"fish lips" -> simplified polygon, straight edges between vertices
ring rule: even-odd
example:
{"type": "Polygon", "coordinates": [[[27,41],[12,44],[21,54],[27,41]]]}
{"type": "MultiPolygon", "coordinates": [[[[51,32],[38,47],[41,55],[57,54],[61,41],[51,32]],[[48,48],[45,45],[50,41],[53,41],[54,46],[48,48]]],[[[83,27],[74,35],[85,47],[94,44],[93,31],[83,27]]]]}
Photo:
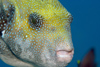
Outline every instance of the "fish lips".
{"type": "Polygon", "coordinates": [[[73,57],[74,51],[74,49],[73,49],[69,51],[67,50],[57,50],[56,53],[56,57],[58,62],[61,62],[70,63],[73,57]]]}

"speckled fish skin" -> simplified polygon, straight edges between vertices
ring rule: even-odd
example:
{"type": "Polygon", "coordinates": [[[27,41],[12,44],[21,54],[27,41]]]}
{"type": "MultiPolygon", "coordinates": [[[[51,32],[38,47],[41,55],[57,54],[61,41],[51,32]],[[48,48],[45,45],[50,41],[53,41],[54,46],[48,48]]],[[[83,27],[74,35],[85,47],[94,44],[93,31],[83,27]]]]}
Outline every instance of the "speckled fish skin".
{"type": "Polygon", "coordinates": [[[0,0],[0,31],[2,34],[2,36],[0,36],[0,58],[6,63],[13,66],[22,67],[64,67],[72,60],[74,51],[71,35],[71,32],[70,25],[72,21],[72,17],[70,13],[66,10],[58,0],[0,0]]]}

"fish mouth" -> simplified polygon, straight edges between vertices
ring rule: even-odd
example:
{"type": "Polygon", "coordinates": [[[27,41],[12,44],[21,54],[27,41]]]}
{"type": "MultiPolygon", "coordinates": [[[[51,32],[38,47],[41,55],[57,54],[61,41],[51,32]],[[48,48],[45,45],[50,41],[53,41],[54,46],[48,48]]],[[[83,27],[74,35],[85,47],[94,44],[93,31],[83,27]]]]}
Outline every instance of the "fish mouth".
{"type": "Polygon", "coordinates": [[[58,50],[56,51],[56,55],[57,61],[61,62],[65,62],[68,63],[72,60],[74,52],[74,49],[73,49],[69,51],[67,50],[58,50]]]}

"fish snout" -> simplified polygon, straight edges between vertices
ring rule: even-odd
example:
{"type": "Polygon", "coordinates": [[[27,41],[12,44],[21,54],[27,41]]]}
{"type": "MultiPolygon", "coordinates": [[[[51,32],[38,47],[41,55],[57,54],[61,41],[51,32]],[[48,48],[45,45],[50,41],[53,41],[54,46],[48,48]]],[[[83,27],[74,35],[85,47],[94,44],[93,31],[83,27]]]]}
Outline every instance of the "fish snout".
{"type": "MultiPolygon", "coordinates": [[[[58,61],[60,62],[64,62],[68,63],[71,62],[72,59],[74,54],[74,48],[70,45],[71,46],[67,46],[63,45],[64,46],[58,46],[56,50],[56,56],[58,61]]],[[[61,43],[60,45],[62,45],[61,43]]]]}

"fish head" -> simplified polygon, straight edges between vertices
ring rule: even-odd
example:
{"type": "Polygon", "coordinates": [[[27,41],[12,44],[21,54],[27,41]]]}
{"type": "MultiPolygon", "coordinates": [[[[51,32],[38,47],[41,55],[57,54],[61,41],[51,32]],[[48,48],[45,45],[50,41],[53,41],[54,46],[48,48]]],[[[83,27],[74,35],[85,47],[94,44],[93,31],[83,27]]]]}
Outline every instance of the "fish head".
{"type": "Polygon", "coordinates": [[[61,4],[58,0],[20,0],[4,0],[3,2],[4,12],[5,12],[3,16],[7,18],[6,19],[2,18],[3,29],[2,27],[1,30],[3,33],[2,37],[7,45],[11,51],[16,57],[24,62],[26,62],[33,65],[45,67],[63,67],[69,64],[73,57],[74,51],[71,35],[71,30],[70,25],[72,21],[72,16],[61,4]],[[3,23],[4,20],[4,25],[3,23]]]}

